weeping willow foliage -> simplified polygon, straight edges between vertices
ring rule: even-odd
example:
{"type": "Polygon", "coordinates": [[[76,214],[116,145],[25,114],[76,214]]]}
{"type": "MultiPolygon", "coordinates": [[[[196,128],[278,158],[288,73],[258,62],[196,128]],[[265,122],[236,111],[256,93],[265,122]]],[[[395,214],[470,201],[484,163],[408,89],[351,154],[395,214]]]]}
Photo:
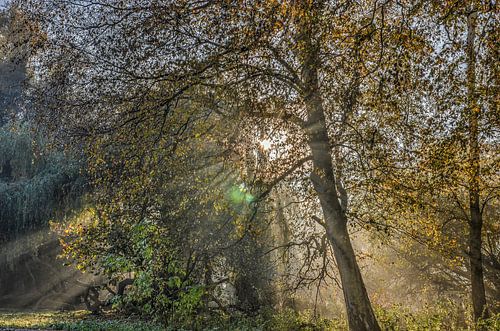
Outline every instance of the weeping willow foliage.
{"type": "Polygon", "coordinates": [[[47,226],[49,219],[62,217],[67,213],[78,206],[79,200],[85,188],[85,178],[80,174],[81,162],[67,155],[63,152],[49,148],[46,141],[38,134],[31,132],[28,124],[13,124],[0,127],[0,243],[11,240],[30,231],[36,230],[47,226]]]}

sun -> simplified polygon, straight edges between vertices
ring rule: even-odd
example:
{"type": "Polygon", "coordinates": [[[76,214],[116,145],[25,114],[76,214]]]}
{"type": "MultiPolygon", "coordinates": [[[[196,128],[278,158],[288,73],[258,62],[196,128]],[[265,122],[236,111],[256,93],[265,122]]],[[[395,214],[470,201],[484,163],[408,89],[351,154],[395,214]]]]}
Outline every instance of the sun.
{"type": "Polygon", "coordinates": [[[272,146],[272,142],[270,140],[266,139],[260,141],[260,144],[264,151],[265,150],[269,150],[272,146]]]}

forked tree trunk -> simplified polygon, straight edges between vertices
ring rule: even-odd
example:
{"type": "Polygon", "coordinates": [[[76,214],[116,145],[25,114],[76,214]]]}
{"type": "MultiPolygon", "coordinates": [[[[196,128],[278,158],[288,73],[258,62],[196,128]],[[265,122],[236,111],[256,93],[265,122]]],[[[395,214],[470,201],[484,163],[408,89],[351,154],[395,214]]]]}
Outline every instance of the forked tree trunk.
{"type": "Polygon", "coordinates": [[[474,46],[475,42],[476,17],[477,13],[471,8],[470,12],[467,17],[467,82],[468,104],[469,144],[469,164],[470,168],[469,179],[469,203],[470,213],[469,236],[469,254],[471,278],[471,287],[474,316],[476,321],[480,318],[487,317],[486,300],[483,271],[482,254],[482,228],[483,222],[480,204],[480,186],[479,182],[480,172],[480,157],[479,136],[478,131],[480,110],[475,87],[476,81],[475,69],[476,63],[474,46]]]}

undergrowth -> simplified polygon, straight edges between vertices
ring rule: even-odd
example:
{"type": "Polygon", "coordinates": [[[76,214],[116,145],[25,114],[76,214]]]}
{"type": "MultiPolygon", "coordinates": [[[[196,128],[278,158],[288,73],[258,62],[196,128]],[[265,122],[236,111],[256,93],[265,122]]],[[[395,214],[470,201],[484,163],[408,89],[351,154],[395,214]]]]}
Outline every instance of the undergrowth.
{"type": "MultiPolygon", "coordinates": [[[[43,329],[79,331],[99,331],[103,330],[116,331],[140,331],[207,330],[211,331],[228,330],[248,331],[252,330],[273,331],[306,330],[314,331],[341,330],[347,330],[347,321],[343,318],[329,319],[315,317],[310,311],[298,312],[287,310],[277,312],[266,310],[254,316],[247,316],[239,313],[225,314],[199,314],[195,316],[187,323],[183,325],[162,325],[153,321],[146,321],[137,317],[112,314],[107,314],[100,316],[94,316],[85,311],[63,312],[27,312],[18,313],[0,312],[0,328],[20,328],[43,329]]],[[[386,331],[443,331],[447,330],[466,331],[475,329],[469,313],[463,311],[449,303],[427,306],[415,313],[401,306],[395,306],[385,309],[377,308],[376,313],[382,329],[386,331]]],[[[479,325],[488,331],[500,331],[500,314],[497,314],[486,320],[480,321],[479,325]]]]}

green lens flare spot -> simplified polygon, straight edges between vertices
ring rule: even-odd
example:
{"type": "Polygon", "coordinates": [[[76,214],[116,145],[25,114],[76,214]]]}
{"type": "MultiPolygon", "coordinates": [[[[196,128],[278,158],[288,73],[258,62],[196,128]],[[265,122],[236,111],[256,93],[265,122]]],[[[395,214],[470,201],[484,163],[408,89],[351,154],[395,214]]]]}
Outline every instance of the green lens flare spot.
{"type": "Polygon", "coordinates": [[[249,203],[250,203],[255,200],[254,199],[253,195],[248,192],[248,189],[245,184],[241,184],[238,186],[233,186],[230,190],[229,196],[231,201],[236,204],[249,203]]]}

